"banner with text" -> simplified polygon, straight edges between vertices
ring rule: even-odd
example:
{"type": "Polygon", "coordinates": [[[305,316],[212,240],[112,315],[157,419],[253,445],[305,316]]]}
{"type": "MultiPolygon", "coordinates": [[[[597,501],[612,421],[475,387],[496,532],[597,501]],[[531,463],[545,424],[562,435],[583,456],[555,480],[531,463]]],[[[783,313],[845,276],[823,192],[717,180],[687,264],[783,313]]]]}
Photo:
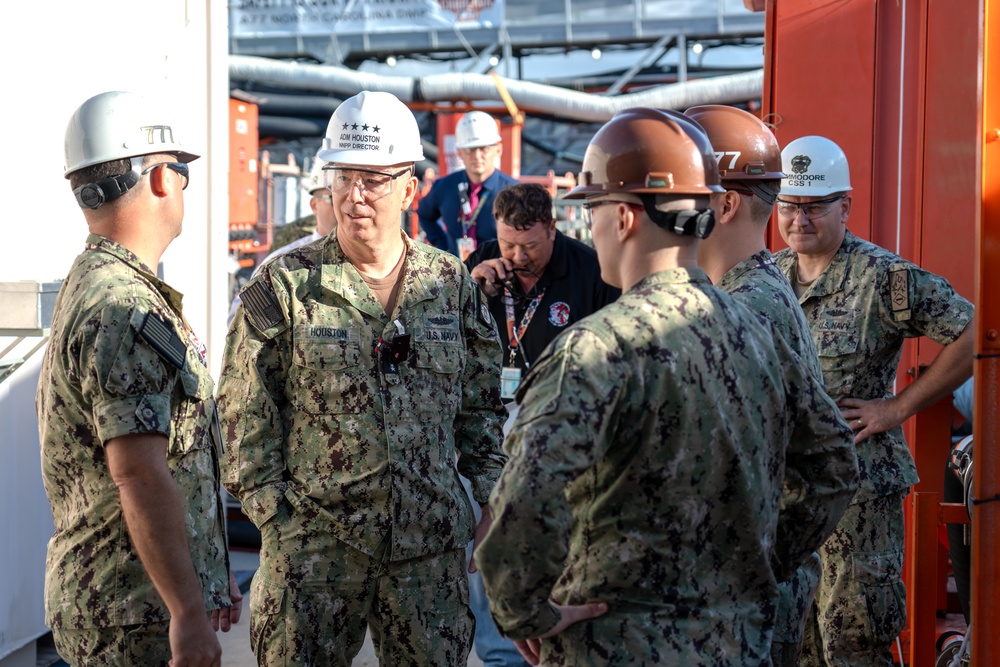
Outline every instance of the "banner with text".
{"type": "Polygon", "coordinates": [[[416,29],[436,29],[498,27],[503,21],[504,0],[231,0],[229,14],[230,36],[236,37],[376,33],[412,31],[416,29]]]}

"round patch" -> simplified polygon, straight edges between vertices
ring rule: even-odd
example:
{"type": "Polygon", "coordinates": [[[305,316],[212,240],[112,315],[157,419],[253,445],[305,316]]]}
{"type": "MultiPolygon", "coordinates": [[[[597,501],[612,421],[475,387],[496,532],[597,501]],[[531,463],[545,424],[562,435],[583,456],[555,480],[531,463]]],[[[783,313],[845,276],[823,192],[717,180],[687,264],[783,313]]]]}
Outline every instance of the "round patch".
{"type": "Polygon", "coordinates": [[[564,327],[569,323],[570,317],[570,308],[568,304],[560,301],[555,303],[550,306],[549,317],[549,322],[553,325],[559,327],[564,327]]]}

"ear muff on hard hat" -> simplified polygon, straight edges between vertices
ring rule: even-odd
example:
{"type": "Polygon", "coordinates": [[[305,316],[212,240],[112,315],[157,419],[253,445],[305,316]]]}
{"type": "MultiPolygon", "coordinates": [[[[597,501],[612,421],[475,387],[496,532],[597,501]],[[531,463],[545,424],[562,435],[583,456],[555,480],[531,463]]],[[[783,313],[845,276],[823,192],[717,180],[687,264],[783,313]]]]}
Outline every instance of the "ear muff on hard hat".
{"type": "Polygon", "coordinates": [[[663,228],[682,236],[694,236],[700,239],[707,238],[714,228],[715,222],[715,216],[713,208],[666,211],[662,211],[656,208],[656,196],[642,196],[644,210],[654,223],[663,228]]]}
{"type": "Polygon", "coordinates": [[[781,151],[777,141],[770,129],[757,117],[738,108],[722,105],[705,105],[689,108],[684,114],[695,120],[706,132],[713,148],[723,185],[728,181],[736,181],[769,204],[773,204],[778,194],[777,190],[754,181],[776,181],[785,177],[782,167],[781,151]]]}
{"type": "Polygon", "coordinates": [[[395,96],[386,92],[363,91],[339,104],[329,122],[325,138],[317,156],[322,161],[358,165],[383,167],[396,164],[424,160],[418,125],[411,111],[395,96]]]}
{"type": "Polygon", "coordinates": [[[714,215],[710,208],[685,211],[662,211],[657,206],[657,196],[703,196],[724,192],[711,145],[703,129],[695,122],[678,112],[648,108],[631,108],[619,112],[597,132],[587,148],[577,186],[564,196],[568,199],[579,199],[616,193],[638,195],[642,199],[645,211],[654,223],[678,234],[706,237],[714,225],[714,215]]]}
{"type": "Polygon", "coordinates": [[[782,182],[781,195],[797,196],[822,197],[851,190],[848,160],[842,149],[831,140],[820,136],[805,136],[790,142],[781,152],[783,170],[786,175],[782,182]]]}
{"type": "Polygon", "coordinates": [[[480,111],[472,111],[465,114],[458,122],[455,135],[456,147],[461,149],[491,146],[499,143],[501,139],[495,119],[487,113],[480,111]]]}
{"type": "Polygon", "coordinates": [[[141,177],[142,157],[137,157],[130,158],[131,169],[126,173],[105,178],[79,186],[73,190],[74,195],[79,207],[93,210],[98,208],[107,202],[112,201],[120,197],[137,184],[141,177]]]}

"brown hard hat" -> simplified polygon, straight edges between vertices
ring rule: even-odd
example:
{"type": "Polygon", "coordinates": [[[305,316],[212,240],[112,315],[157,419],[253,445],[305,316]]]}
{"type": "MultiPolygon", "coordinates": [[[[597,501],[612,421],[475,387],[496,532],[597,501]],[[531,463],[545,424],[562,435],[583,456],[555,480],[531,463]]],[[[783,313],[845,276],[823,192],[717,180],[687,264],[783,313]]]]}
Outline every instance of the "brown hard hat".
{"type": "Polygon", "coordinates": [[[689,195],[705,195],[723,191],[712,147],[706,134],[697,124],[678,112],[646,108],[631,108],[620,111],[595,134],[586,151],[577,187],[566,194],[566,198],[577,199],[611,193],[689,195]]]}
{"type": "Polygon", "coordinates": [[[781,151],[773,133],[762,121],[752,114],[734,107],[722,105],[704,105],[689,108],[684,112],[704,128],[712,144],[722,180],[745,180],[781,179],[786,176],[782,171],[781,151]]]}

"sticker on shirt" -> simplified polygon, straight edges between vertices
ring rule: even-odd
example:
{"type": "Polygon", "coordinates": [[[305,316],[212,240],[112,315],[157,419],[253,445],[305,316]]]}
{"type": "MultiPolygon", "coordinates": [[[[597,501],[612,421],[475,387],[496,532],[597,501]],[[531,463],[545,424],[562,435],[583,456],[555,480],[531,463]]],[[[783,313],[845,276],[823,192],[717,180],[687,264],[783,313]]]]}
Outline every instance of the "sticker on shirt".
{"type": "Polygon", "coordinates": [[[189,330],[189,339],[192,347],[196,351],[203,366],[207,367],[207,347],[198,337],[193,330],[189,330]]]}
{"type": "Polygon", "coordinates": [[[423,326],[415,329],[413,338],[417,342],[435,342],[451,344],[461,344],[463,341],[457,316],[450,314],[423,315],[423,326]]]}
{"type": "Polygon", "coordinates": [[[551,324],[557,327],[564,327],[570,322],[570,308],[568,304],[560,301],[555,303],[550,306],[548,319],[551,324]]]}

